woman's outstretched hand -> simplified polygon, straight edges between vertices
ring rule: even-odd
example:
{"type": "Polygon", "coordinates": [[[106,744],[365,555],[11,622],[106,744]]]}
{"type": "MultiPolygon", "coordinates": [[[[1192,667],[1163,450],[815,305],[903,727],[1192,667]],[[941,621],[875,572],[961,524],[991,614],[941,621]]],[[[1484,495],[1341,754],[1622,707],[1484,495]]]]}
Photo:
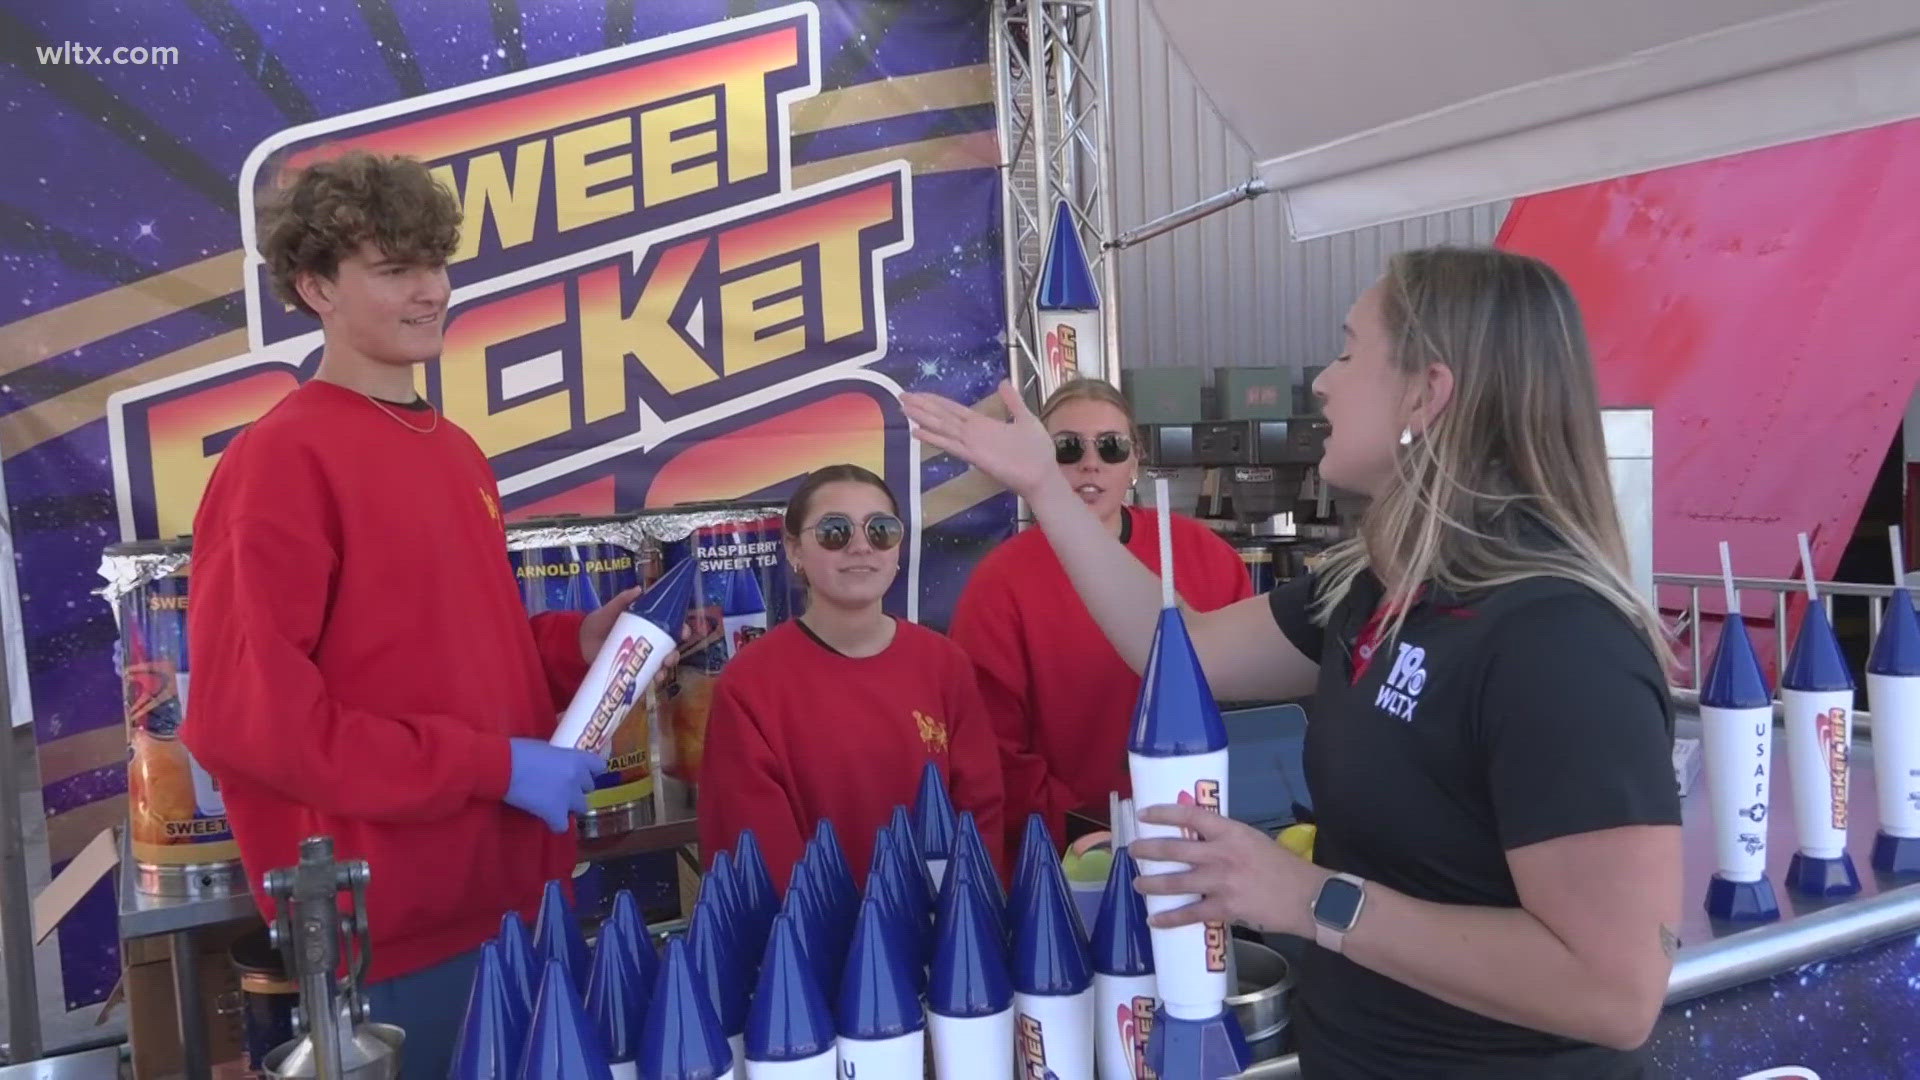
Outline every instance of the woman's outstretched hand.
{"type": "Polygon", "coordinates": [[[939,395],[908,393],[901,396],[904,411],[915,426],[914,434],[920,441],[968,462],[1021,497],[1031,500],[1048,482],[1060,480],[1050,436],[1009,382],[1002,380],[997,393],[1012,418],[1005,422],[939,395]]]}

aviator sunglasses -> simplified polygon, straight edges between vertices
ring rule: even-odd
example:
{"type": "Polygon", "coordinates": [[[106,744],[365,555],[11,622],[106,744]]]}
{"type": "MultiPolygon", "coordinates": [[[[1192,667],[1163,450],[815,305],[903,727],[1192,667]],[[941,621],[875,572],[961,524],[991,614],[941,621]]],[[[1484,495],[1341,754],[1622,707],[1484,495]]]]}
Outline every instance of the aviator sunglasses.
{"type": "MultiPolygon", "coordinates": [[[[1127,436],[1112,432],[1100,433],[1093,441],[1095,449],[1101,461],[1113,466],[1122,463],[1130,457],[1133,443],[1127,436]]],[[[1054,437],[1056,461],[1059,465],[1073,465],[1081,461],[1086,451],[1085,442],[1079,433],[1066,432],[1054,437]]]]}
{"type": "MultiPolygon", "coordinates": [[[[850,544],[853,536],[854,522],[848,514],[833,512],[824,515],[814,523],[812,531],[820,547],[827,551],[840,551],[850,544]]],[[[904,525],[899,517],[887,513],[875,513],[862,523],[868,543],[877,551],[887,551],[897,546],[904,537],[904,525]]]]}

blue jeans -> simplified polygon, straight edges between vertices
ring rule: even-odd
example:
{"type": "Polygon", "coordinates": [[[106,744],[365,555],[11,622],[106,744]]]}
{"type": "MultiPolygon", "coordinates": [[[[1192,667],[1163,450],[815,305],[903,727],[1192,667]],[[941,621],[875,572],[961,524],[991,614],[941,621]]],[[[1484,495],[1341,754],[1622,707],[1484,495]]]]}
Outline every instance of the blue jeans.
{"type": "Polygon", "coordinates": [[[401,1080],[446,1080],[480,952],[476,950],[440,963],[436,966],[370,986],[367,991],[372,1021],[400,1026],[405,1033],[402,1055],[401,1080]]]}

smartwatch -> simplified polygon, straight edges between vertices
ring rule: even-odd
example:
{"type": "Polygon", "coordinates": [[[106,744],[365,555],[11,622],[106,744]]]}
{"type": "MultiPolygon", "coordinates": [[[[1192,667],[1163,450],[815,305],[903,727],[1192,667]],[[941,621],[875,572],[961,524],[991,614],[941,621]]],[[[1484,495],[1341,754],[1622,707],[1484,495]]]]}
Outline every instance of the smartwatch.
{"type": "Polygon", "coordinates": [[[1356,923],[1363,909],[1365,900],[1364,880],[1349,874],[1337,873],[1324,882],[1311,907],[1311,912],[1315,927],[1315,939],[1320,946],[1336,953],[1343,953],[1345,936],[1356,923]]]}

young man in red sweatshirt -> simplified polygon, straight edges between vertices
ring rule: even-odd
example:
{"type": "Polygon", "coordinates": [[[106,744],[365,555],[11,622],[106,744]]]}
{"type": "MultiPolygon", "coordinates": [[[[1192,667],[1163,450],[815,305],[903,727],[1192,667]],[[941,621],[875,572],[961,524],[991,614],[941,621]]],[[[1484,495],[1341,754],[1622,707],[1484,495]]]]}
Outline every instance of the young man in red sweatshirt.
{"type": "Polygon", "coordinates": [[[533,918],[546,880],[568,880],[577,856],[568,814],[584,811],[599,760],[545,742],[630,593],[594,613],[527,616],[509,567],[495,477],[475,442],[415,393],[416,367],[439,357],[450,289],[446,264],[457,243],[460,210],[417,161],[350,154],[298,174],[263,211],[258,243],[281,298],[320,320],[325,340],[318,371],[226,447],[195,518],[189,634],[196,679],[183,739],[220,785],[255,898],[267,870],[295,864],[303,837],[331,835],[339,858],[369,862],[370,997],[374,1018],[406,1029],[405,1076],[444,1078],[477,950],[509,909],[533,918]]]}

